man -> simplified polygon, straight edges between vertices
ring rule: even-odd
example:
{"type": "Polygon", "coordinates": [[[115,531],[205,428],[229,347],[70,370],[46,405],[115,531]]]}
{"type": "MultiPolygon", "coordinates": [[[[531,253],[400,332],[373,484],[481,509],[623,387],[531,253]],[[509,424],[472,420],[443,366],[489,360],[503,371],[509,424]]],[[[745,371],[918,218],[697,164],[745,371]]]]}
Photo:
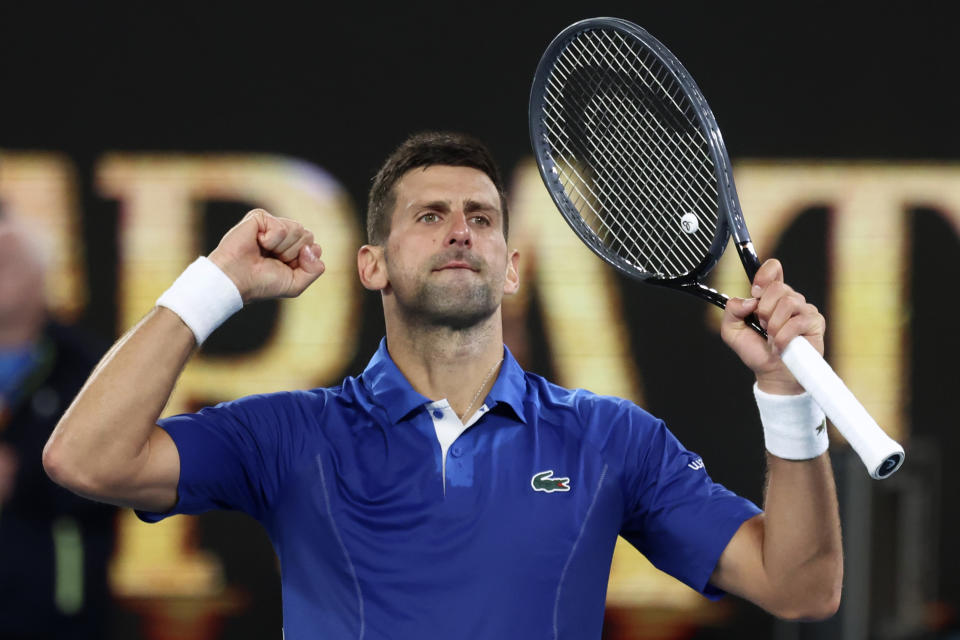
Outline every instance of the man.
{"type": "Polygon", "coordinates": [[[78,498],[48,480],[41,465],[41,452],[59,417],[87,378],[99,355],[85,336],[49,320],[46,306],[44,264],[25,227],[9,218],[0,217],[0,637],[12,640],[102,638],[106,635],[108,593],[107,564],[113,546],[116,509],[78,498]]]}
{"type": "Polygon", "coordinates": [[[214,252],[190,266],[141,323],[116,344],[58,426],[44,454],[50,476],[84,496],[137,508],[146,520],[216,508],[242,509],[265,525],[282,563],[285,637],[374,638],[595,638],[600,636],[606,582],[615,538],[620,532],[659,566],[710,597],[733,591],[784,618],[816,618],[831,615],[838,605],[842,566],[837,505],[819,410],[785,370],[775,350],[801,334],[822,350],[823,317],[784,283],[779,263],[767,262],[755,278],[754,299],[732,301],[724,317],[722,336],[756,374],[768,448],[794,461],[771,455],[765,513],[711,481],[694,455],[682,448],[661,422],[627,401],[563,389],[521,369],[502,343],[501,299],[519,289],[518,253],[507,249],[507,208],[499,173],[483,145],[457,134],[422,134],[403,143],[375,177],[368,209],[368,240],[357,255],[362,285],[382,293],[387,337],[362,375],[335,388],[255,396],[156,423],[177,377],[197,344],[245,301],[300,294],[324,269],[313,235],[298,224],[255,209],[226,234],[214,252]],[[767,327],[769,345],[745,326],[742,319],[754,311],[767,327]]]}

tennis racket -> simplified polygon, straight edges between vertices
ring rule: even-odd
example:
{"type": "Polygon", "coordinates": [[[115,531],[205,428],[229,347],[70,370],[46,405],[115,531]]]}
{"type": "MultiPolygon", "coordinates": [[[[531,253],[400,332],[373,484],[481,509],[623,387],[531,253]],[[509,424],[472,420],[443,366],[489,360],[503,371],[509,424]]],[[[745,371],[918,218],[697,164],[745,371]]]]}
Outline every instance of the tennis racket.
{"type": "MultiPolygon", "coordinates": [[[[728,297],[702,284],[732,237],[751,283],[760,265],[743,218],[726,149],[713,114],[692,77],[666,47],[639,26],[617,18],[596,18],[577,22],[561,32],[549,45],[537,68],[532,87],[529,110],[530,137],[540,173],[559,211],[582,241],[602,259],[630,278],[687,292],[724,309],[728,297]]],[[[807,339],[796,337],[780,356],[797,380],[812,395],[876,479],[888,477],[902,465],[904,448],[887,436],[807,339]]],[[[762,335],[766,335],[754,317],[747,322],[762,335]]]]}

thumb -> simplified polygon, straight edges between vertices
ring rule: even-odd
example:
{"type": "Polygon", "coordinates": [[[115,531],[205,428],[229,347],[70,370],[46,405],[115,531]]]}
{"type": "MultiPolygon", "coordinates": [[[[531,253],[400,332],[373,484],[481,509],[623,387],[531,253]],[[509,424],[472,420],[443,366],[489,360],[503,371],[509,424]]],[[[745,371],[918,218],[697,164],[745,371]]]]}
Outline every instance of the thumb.
{"type": "Polygon", "coordinates": [[[746,299],[733,297],[728,300],[725,309],[725,313],[731,320],[742,321],[748,316],[756,311],[758,304],[758,298],[748,298],[746,299]]]}
{"type": "Polygon", "coordinates": [[[304,290],[325,271],[325,265],[320,258],[321,252],[321,247],[316,243],[304,246],[300,251],[297,262],[297,266],[293,271],[294,288],[297,292],[293,295],[298,295],[304,290]]]}

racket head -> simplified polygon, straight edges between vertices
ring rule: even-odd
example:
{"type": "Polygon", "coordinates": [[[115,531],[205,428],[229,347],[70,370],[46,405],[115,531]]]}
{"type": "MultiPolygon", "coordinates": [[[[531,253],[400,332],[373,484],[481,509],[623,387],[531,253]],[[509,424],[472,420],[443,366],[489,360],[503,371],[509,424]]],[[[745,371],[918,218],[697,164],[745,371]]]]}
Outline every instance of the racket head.
{"type": "Polygon", "coordinates": [[[552,199],[574,232],[600,257],[629,277],[665,284],[684,284],[702,279],[718,261],[732,233],[739,246],[750,242],[736,195],[729,159],[716,121],[698,86],[676,57],[663,44],[639,26],[621,19],[601,17],[584,20],[567,27],[551,42],[537,66],[528,111],[531,142],[539,170],[552,199]]]}

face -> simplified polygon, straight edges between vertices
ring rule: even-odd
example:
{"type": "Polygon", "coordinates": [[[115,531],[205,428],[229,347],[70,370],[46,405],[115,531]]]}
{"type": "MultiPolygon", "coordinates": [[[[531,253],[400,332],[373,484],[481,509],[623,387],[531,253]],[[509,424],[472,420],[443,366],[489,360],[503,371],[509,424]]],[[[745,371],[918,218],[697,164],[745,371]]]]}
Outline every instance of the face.
{"type": "Polygon", "coordinates": [[[383,290],[385,310],[425,324],[461,329],[476,325],[495,313],[504,295],[517,291],[516,252],[508,252],[502,229],[502,216],[498,191],[486,173],[473,168],[438,165],[410,170],[394,187],[395,201],[390,233],[382,250],[383,278],[371,287],[383,290]]]}

